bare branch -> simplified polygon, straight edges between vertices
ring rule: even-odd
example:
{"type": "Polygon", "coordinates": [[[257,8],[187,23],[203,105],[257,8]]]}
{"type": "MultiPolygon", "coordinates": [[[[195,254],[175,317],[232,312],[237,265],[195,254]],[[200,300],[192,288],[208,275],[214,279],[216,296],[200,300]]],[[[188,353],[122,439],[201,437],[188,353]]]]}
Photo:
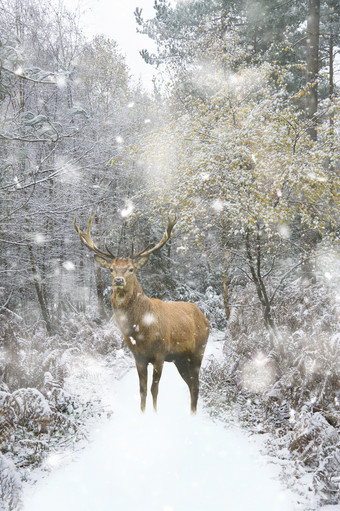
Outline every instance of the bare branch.
{"type": "MultiPolygon", "coordinates": [[[[9,69],[1,65],[1,70],[2,70],[18,78],[21,78],[34,83],[45,85],[52,85],[57,86],[57,82],[55,81],[49,81],[37,80],[22,74],[9,69]]],[[[46,76],[52,76],[52,72],[51,74],[47,74],[46,76]]]]}

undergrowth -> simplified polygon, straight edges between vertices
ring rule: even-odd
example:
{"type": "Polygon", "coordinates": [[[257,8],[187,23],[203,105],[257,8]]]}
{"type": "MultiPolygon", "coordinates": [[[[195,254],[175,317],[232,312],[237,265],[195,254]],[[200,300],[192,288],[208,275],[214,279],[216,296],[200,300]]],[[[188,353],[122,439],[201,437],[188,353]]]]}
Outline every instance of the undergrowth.
{"type": "Polygon", "coordinates": [[[316,509],[323,504],[334,504],[339,501],[340,477],[340,412],[339,408],[340,394],[340,345],[339,322],[340,304],[336,296],[323,284],[304,286],[299,279],[284,291],[279,307],[274,308],[276,331],[269,331],[264,327],[261,310],[250,284],[237,294],[238,307],[233,308],[226,331],[223,362],[211,361],[202,373],[202,396],[211,414],[224,420],[235,420],[254,432],[266,435],[268,451],[282,462],[283,476],[289,486],[294,486],[308,505],[316,509]]]}
{"type": "MultiPolygon", "coordinates": [[[[201,372],[201,394],[210,413],[217,418],[242,424],[247,430],[264,435],[268,452],[279,461],[286,486],[293,486],[299,493],[305,509],[317,509],[323,504],[333,504],[339,501],[340,445],[339,381],[340,337],[338,329],[340,306],[336,293],[321,283],[305,286],[298,280],[283,291],[279,304],[272,309],[276,327],[274,332],[265,328],[260,305],[250,284],[237,290],[237,307],[233,308],[225,331],[224,358],[222,362],[214,359],[201,372]]],[[[75,368],[85,371],[84,361],[101,356],[112,363],[121,346],[121,336],[112,321],[105,326],[78,314],[66,320],[57,335],[48,336],[43,321],[29,327],[3,313],[0,318],[0,507],[5,511],[16,510],[20,504],[21,482],[26,470],[42,465],[48,455],[67,445],[72,449],[75,442],[84,437],[84,425],[89,417],[98,413],[98,406],[69,390],[65,384],[75,368]]],[[[223,328],[223,305],[220,298],[208,290],[206,296],[200,297],[200,305],[215,328],[223,328]]]]}
{"type": "Polygon", "coordinates": [[[13,320],[10,316],[0,314],[0,481],[0,509],[7,511],[18,510],[20,503],[22,480],[31,469],[40,466],[51,453],[58,451],[61,447],[72,446],[86,435],[84,425],[87,419],[101,412],[99,407],[90,400],[67,389],[65,383],[79,365],[82,366],[92,356],[104,355],[112,358],[121,342],[116,328],[111,322],[104,327],[81,316],[74,316],[64,323],[60,332],[52,337],[47,335],[43,322],[27,327],[13,320]]]}

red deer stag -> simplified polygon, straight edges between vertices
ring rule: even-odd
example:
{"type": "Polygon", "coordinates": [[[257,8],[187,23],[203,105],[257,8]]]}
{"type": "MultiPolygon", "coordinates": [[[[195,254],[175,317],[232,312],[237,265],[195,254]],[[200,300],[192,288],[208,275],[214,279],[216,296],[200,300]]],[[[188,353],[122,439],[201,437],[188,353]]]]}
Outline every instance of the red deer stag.
{"type": "Polygon", "coordinates": [[[159,299],[149,298],[145,295],[136,277],[136,272],[147,262],[149,255],[160,249],[169,239],[176,220],[169,220],[163,238],[152,248],[148,247],[130,258],[117,258],[109,250],[105,242],[106,252],[101,251],[95,244],[91,237],[92,214],[90,214],[86,232],[81,231],[74,219],[74,226],[79,235],[81,242],[88,248],[95,252],[95,259],[101,265],[110,270],[112,278],[112,288],[111,303],[116,321],[123,335],[125,342],[134,356],[140,384],[141,410],[145,411],[147,390],[147,367],[149,363],[153,364],[153,379],[151,389],[154,410],[157,411],[157,399],[159,382],[161,377],[164,361],[174,362],[180,374],[190,389],[192,414],[196,412],[199,388],[199,371],[209,333],[209,322],[195,304],[184,302],[165,302],[159,299]]]}

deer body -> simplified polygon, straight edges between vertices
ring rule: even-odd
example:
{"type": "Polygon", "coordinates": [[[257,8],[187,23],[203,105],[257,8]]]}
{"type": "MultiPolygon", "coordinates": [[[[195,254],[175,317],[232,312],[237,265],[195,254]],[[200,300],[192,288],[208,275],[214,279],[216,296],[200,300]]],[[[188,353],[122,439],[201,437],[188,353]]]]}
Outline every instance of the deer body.
{"type": "MultiPolygon", "coordinates": [[[[209,333],[209,322],[195,304],[186,302],[165,302],[161,300],[147,297],[144,293],[136,277],[136,271],[145,264],[149,255],[155,248],[148,252],[144,251],[138,257],[137,261],[132,258],[116,258],[110,253],[103,253],[94,245],[90,237],[85,238],[86,242],[82,240],[90,232],[91,222],[91,216],[86,234],[76,228],[82,241],[90,248],[96,252],[95,259],[103,266],[111,270],[112,280],[112,289],[111,302],[116,322],[122,333],[125,342],[134,356],[140,384],[141,410],[145,411],[147,390],[147,367],[150,362],[154,367],[151,390],[154,409],[157,410],[158,387],[162,372],[164,361],[174,362],[180,374],[189,388],[191,399],[191,412],[196,413],[199,388],[199,372],[209,333]],[[109,257],[110,261],[101,256],[109,257]]],[[[160,248],[169,238],[171,230],[169,225],[161,243],[156,245],[156,249],[160,248]]]]}

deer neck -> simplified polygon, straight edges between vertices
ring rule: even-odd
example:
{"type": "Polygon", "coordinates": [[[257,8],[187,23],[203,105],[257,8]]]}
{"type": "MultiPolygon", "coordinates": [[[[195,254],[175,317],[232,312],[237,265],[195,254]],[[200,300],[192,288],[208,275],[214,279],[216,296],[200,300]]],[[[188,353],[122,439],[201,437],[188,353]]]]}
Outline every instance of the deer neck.
{"type": "Polygon", "coordinates": [[[114,314],[119,327],[123,334],[129,336],[133,335],[136,327],[140,322],[141,318],[149,311],[149,298],[144,293],[137,279],[131,289],[117,289],[113,288],[113,292],[111,296],[111,302],[114,314]]]}
{"type": "Polygon", "coordinates": [[[138,298],[143,295],[145,296],[143,291],[137,279],[136,278],[132,285],[126,288],[117,288],[113,285],[113,292],[111,297],[111,301],[113,309],[126,309],[129,307],[131,307],[138,298]]]}

